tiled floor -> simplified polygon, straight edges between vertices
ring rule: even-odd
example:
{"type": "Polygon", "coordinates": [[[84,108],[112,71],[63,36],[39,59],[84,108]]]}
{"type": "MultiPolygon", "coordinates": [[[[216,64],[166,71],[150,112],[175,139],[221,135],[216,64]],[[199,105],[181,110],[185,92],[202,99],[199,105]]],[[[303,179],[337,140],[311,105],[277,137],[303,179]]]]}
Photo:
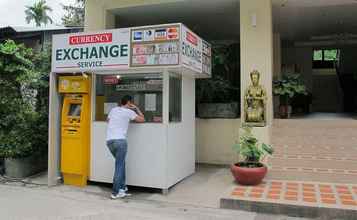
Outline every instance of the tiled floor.
{"type": "Polygon", "coordinates": [[[245,186],[239,185],[232,191],[232,196],[238,199],[243,200],[268,201],[267,202],[279,203],[308,206],[314,206],[334,208],[352,209],[357,210],[357,185],[351,184],[337,184],[325,183],[309,182],[287,181],[277,181],[269,180],[257,186],[245,186]]]}
{"type": "Polygon", "coordinates": [[[352,118],[335,117],[328,120],[317,117],[313,117],[308,119],[294,119],[282,120],[278,119],[274,120],[272,140],[275,151],[273,157],[269,160],[270,170],[267,177],[275,180],[306,181],[341,183],[348,184],[350,183],[357,184],[357,138],[356,134],[357,126],[357,121],[352,118]]]}

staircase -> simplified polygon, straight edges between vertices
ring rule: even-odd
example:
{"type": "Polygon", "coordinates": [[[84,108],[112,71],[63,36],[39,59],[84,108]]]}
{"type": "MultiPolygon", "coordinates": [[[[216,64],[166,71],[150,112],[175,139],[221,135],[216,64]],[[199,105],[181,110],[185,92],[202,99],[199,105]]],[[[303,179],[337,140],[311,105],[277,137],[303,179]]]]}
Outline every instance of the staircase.
{"type": "Polygon", "coordinates": [[[312,119],[290,119],[282,120],[280,119],[274,120],[272,142],[275,148],[275,154],[269,161],[269,165],[271,166],[268,178],[277,180],[313,181],[322,182],[345,183],[357,183],[357,120],[350,118],[345,118],[323,119],[314,118],[312,119]]]}

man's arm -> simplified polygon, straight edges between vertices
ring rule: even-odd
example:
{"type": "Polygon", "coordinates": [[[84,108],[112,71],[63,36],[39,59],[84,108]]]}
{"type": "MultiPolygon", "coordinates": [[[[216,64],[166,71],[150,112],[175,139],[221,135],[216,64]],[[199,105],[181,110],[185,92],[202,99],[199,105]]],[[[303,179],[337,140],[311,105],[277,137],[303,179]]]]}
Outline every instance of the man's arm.
{"type": "Polygon", "coordinates": [[[134,105],[132,105],[133,110],[135,111],[137,115],[134,120],[136,122],[141,123],[145,122],[145,117],[144,115],[138,107],[134,105]]]}

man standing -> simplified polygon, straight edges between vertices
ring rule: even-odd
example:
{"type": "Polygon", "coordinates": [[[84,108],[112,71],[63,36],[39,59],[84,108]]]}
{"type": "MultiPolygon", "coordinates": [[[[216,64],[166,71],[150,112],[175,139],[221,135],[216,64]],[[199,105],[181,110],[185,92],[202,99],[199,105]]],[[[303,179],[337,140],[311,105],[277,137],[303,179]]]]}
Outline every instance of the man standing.
{"type": "Polygon", "coordinates": [[[127,193],[127,188],[125,183],[126,179],[125,170],[125,159],[126,157],[128,144],[127,143],[127,132],[130,121],[133,121],[141,123],[145,121],[144,115],[143,114],[138,107],[133,104],[131,96],[124,96],[121,100],[121,106],[113,108],[110,112],[108,116],[107,139],[107,145],[110,151],[115,159],[115,170],[113,180],[113,191],[111,197],[113,199],[122,198],[128,195],[127,193]]]}

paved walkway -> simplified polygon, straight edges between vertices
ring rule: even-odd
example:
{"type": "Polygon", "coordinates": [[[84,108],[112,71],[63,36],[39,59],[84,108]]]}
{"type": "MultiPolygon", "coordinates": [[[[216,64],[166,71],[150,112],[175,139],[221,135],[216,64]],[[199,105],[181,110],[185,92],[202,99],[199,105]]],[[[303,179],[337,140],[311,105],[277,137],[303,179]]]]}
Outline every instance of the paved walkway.
{"type": "MultiPolygon", "coordinates": [[[[105,220],[113,219],[118,220],[145,219],[166,220],[170,219],[229,220],[302,220],[302,218],[296,218],[283,216],[260,214],[252,212],[219,209],[219,200],[223,192],[228,192],[232,183],[232,177],[227,168],[200,166],[198,172],[192,176],[186,179],[172,188],[167,196],[162,195],[160,191],[156,191],[140,188],[129,188],[133,196],[127,199],[114,201],[109,199],[110,191],[110,185],[90,185],[85,188],[79,188],[61,185],[56,187],[51,187],[27,185],[12,183],[9,185],[0,184],[0,220],[21,220],[25,219],[36,220],[105,220]]],[[[40,178],[34,181],[39,182],[40,178]]]]}

